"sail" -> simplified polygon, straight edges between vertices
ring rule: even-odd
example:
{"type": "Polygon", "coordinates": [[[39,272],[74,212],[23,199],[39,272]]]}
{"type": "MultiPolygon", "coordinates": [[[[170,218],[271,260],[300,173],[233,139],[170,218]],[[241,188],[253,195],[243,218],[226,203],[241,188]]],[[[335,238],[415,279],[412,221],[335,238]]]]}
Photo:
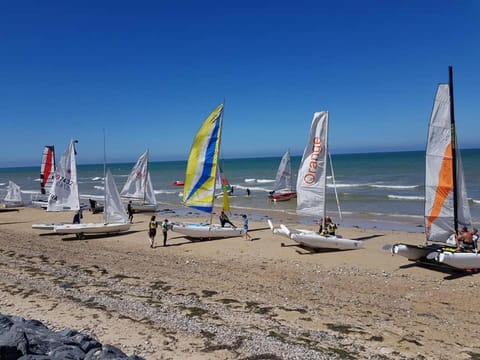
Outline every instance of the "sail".
{"type": "Polygon", "coordinates": [[[150,204],[157,204],[156,198],[151,180],[150,176],[150,172],[148,172],[147,175],[146,189],[145,198],[145,203],[150,204]]]}
{"type": "Polygon", "coordinates": [[[4,199],[5,202],[16,203],[20,203],[22,202],[21,191],[20,187],[15,183],[13,181],[9,181],[9,184],[7,188],[7,193],[4,199]]]}
{"type": "Polygon", "coordinates": [[[208,213],[212,212],[213,208],[214,194],[219,154],[223,115],[223,104],[220,104],[206,119],[198,131],[194,139],[191,149],[187,164],[183,196],[183,201],[185,205],[208,213]]]}
{"type": "Polygon", "coordinates": [[[128,216],[124,207],[122,203],[120,195],[117,188],[110,170],[107,170],[105,178],[105,198],[104,217],[105,223],[126,223],[128,220],[128,216]]]}
{"type": "Polygon", "coordinates": [[[297,213],[301,214],[317,216],[324,216],[325,209],[326,168],[328,145],[328,112],[315,112],[311,125],[308,141],[303,154],[297,180],[297,213]]]}
{"type": "Polygon", "coordinates": [[[437,90],[429,126],[426,153],[425,202],[425,225],[427,241],[445,242],[454,231],[454,200],[453,191],[457,191],[458,202],[457,207],[458,225],[467,227],[471,225],[471,219],[464,179],[460,151],[457,145],[455,132],[451,122],[449,84],[440,84],[437,90]],[[454,182],[453,159],[453,148],[455,150],[457,180],[454,182]]]}
{"type": "Polygon", "coordinates": [[[283,189],[292,190],[292,177],[291,160],[289,151],[288,149],[283,156],[280,163],[279,167],[277,171],[275,182],[273,187],[273,191],[277,191],[283,189]]]}
{"type": "Polygon", "coordinates": [[[141,200],[145,200],[147,190],[148,168],[148,149],[138,159],[120,193],[122,197],[141,200]]]}
{"type": "Polygon", "coordinates": [[[55,169],[55,162],[54,145],[46,145],[44,148],[42,158],[40,175],[40,179],[41,193],[46,195],[46,188],[51,184],[53,180],[53,176],[55,169]]]}
{"type": "Polygon", "coordinates": [[[47,211],[79,210],[79,198],[77,176],[75,143],[78,141],[71,140],[67,148],[61,158],[57,168],[54,174],[54,178],[48,201],[47,211]]]}

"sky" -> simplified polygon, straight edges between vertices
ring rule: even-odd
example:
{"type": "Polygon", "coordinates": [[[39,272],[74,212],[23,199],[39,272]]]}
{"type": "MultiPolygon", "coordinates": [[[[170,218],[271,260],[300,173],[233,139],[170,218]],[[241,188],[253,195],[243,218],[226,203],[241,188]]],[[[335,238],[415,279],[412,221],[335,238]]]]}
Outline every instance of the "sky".
{"type": "Polygon", "coordinates": [[[448,81],[448,65],[454,69],[455,111],[458,141],[462,148],[480,148],[480,2],[475,0],[380,0],[212,1],[208,0],[134,1],[115,0],[49,1],[0,1],[0,122],[2,129],[0,167],[39,165],[44,144],[55,144],[58,159],[72,138],[78,140],[78,164],[102,163],[104,158],[104,132],[107,162],[133,162],[148,148],[151,161],[186,160],[196,131],[203,121],[218,104],[225,103],[221,156],[227,158],[282,156],[287,148],[295,155],[302,155],[314,111],[329,110],[329,145],[331,154],[413,150],[424,150],[427,128],[437,84],[448,81]]]}

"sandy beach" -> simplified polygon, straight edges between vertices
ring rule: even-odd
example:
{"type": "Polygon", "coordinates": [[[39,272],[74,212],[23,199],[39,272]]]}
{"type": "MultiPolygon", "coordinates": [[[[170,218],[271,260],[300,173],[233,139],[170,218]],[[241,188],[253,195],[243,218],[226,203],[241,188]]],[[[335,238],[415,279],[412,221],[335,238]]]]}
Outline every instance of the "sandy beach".
{"type": "MultiPolygon", "coordinates": [[[[136,354],[149,359],[473,359],[480,358],[480,346],[478,340],[480,275],[444,272],[416,266],[399,256],[393,257],[385,247],[400,242],[419,244],[424,242],[424,234],[340,227],[339,232],[345,237],[365,241],[365,249],[350,251],[312,252],[297,246],[290,240],[272,234],[266,223],[249,221],[253,241],[236,238],[210,241],[192,242],[173,232],[169,233],[168,247],[162,247],[161,233],[153,250],[149,246],[147,232],[148,214],[135,214],[131,232],[114,236],[77,238],[31,229],[32,223],[71,222],[72,213],[48,213],[40,209],[24,208],[17,212],[0,213],[0,313],[41,320],[53,329],[73,328],[89,334],[101,342],[117,346],[128,355],[136,354]]],[[[85,212],[83,221],[102,221],[102,215],[85,212]]],[[[240,217],[233,215],[230,219],[240,225],[240,217]]],[[[285,217],[286,224],[296,226],[285,217]]]]}

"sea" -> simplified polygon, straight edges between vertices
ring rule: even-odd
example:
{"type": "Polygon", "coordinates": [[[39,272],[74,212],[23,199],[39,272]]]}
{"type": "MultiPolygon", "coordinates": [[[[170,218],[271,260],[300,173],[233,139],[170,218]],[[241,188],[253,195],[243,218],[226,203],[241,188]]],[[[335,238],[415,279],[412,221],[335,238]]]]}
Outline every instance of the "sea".
{"type": "MultiPolygon", "coordinates": [[[[329,171],[327,190],[327,214],[341,226],[388,230],[423,232],[425,155],[424,151],[393,152],[331,155],[333,172],[329,171]]],[[[272,188],[281,157],[223,159],[220,164],[224,175],[233,187],[233,194],[230,198],[230,216],[233,220],[246,212],[252,220],[263,221],[271,217],[274,221],[287,218],[299,224],[310,225],[317,224],[319,219],[295,215],[296,199],[274,203],[266,197],[272,188]],[[251,193],[247,196],[247,188],[251,193]]],[[[167,213],[170,218],[188,216],[207,218],[207,215],[182,206],[182,187],[173,186],[175,181],[184,179],[186,161],[149,162],[151,178],[158,203],[160,217],[167,213]]],[[[27,205],[40,194],[39,167],[12,167],[0,169],[0,200],[6,195],[9,179],[20,186],[23,200],[27,205]]],[[[473,221],[477,226],[480,222],[480,149],[462,149],[462,158],[467,189],[473,221]]],[[[102,202],[104,189],[103,184],[104,164],[92,164],[77,166],[81,202],[87,204],[90,198],[102,202]]],[[[119,190],[123,187],[134,163],[116,163],[107,165],[113,175],[119,190]]],[[[292,165],[294,176],[296,176],[302,156],[292,156],[292,165]]],[[[223,200],[219,198],[215,205],[221,206],[223,200]]]]}

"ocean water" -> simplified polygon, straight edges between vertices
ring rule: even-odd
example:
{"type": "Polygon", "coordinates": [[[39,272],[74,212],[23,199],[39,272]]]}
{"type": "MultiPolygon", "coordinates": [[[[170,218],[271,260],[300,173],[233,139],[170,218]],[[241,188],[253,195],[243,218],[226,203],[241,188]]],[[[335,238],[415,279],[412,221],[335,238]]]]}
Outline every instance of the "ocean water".
{"type": "MultiPolygon", "coordinates": [[[[334,175],[328,174],[327,209],[329,215],[342,226],[353,226],[422,232],[423,228],[425,155],[423,151],[332,155],[334,175]],[[335,188],[339,199],[341,217],[335,198],[335,188]]],[[[301,224],[315,224],[319,219],[295,216],[296,201],[274,202],[268,200],[267,196],[272,187],[281,156],[268,158],[230,159],[222,160],[221,165],[224,174],[235,189],[230,201],[233,218],[243,212],[251,214],[253,220],[266,220],[266,213],[273,214],[273,218],[290,218],[301,224]],[[247,197],[246,188],[250,190],[251,195],[247,197]]],[[[167,162],[150,162],[149,170],[161,214],[169,212],[169,216],[183,216],[187,214],[207,218],[208,216],[183,206],[181,202],[182,188],[173,186],[174,181],[183,179],[187,161],[169,161],[167,162]]],[[[480,149],[469,149],[461,151],[468,194],[474,223],[478,225],[480,216],[480,149]]],[[[0,170],[0,200],[5,196],[9,179],[21,186],[23,199],[27,202],[39,194],[39,167],[4,168],[0,170]]],[[[103,164],[78,166],[79,189],[82,202],[88,203],[88,198],[103,200],[103,164]]],[[[134,163],[118,163],[108,165],[120,191],[134,163]]],[[[292,155],[292,165],[295,176],[302,157],[292,155]]],[[[217,203],[221,207],[221,198],[217,203]]]]}

